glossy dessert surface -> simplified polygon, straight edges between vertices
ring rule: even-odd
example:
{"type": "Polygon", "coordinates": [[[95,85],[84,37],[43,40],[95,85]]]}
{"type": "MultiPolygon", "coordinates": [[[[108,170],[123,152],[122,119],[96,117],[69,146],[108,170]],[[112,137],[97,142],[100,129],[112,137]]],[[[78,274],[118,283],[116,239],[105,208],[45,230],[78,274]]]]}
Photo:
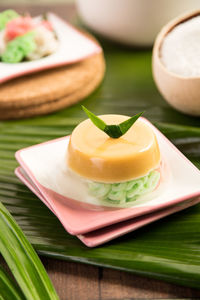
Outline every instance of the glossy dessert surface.
{"type": "MultiPolygon", "coordinates": [[[[126,181],[146,175],[152,170],[158,167],[160,162],[160,153],[156,137],[152,129],[140,118],[135,123],[122,137],[115,139],[111,138],[105,133],[99,129],[88,119],[79,124],[74,130],[71,136],[67,154],[67,163],[70,168],[79,175],[94,181],[112,183],[126,181]]],[[[128,116],[116,115],[103,115],[99,117],[107,124],[118,124],[128,119],[128,116]]]]}

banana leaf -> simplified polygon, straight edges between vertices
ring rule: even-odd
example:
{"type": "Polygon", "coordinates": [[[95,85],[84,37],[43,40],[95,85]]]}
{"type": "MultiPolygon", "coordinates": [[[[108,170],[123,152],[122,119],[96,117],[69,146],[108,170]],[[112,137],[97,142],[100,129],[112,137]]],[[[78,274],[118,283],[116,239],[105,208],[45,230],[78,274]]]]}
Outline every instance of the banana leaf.
{"type": "Polygon", "coordinates": [[[9,276],[1,266],[0,267],[0,300],[25,300],[25,298],[21,291],[14,281],[14,280],[9,277],[9,276]]]}
{"type": "MultiPolygon", "coordinates": [[[[15,150],[55,138],[70,134],[73,129],[85,116],[79,103],[72,107],[50,115],[24,120],[0,122],[0,199],[13,216],[39,254],[69,260],[128,271],[148,277],[158,278],[167,281],[187,286],[199,288],[200,278],[200,204],[126,235],[97,248],[90,249],[85,246],[75,237],[68,234],[63,228],[57,219],[38,198],[33,195],[14,175],[14,170],[17,165],[14,156],[15,150]]],[[[153,81],[151,71],[151,50],[142,51],[124,48],[103,42],[107,66],[106,76],[100,87],[91,95],[81,103],[96,114],[115,113],[125,114],[130,116],[145,110],[144,116],[154,123],[196,166],[200,168],[200,119],[184,115],[171,108],[162,98],[158,92],[153,81]]]]}

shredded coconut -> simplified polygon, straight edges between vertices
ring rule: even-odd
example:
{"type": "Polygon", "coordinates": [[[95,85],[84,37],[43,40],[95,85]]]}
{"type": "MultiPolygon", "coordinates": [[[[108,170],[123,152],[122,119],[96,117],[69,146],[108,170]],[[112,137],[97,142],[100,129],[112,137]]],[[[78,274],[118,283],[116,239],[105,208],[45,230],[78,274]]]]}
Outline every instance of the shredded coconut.
{"type": "Polygon", "coordinates": [[[1,30],[3,31],[0,31],[0,55],[2,55],[6,48],[5,35],[5,30],[1,30]]]}
{"type": "Polygon", "coordinates": [[[55,38],[54,33],[47,29],[43,26],[39,26],[34,30],[35,32],[35,41],[37,46],[35,50],[26,56],[30,60],[35,60],[47,55],[54,53],[57,50],[58,46],[58,42],[55,38]]]}
{"type": "Polygon", "coordinates": [[[163,41],[161,49],[161,60],[168,70],[184,77],[196,77],[200,76],[200,16],[198,16],[178,25],[170,32],[166,36],[163,41]]]}

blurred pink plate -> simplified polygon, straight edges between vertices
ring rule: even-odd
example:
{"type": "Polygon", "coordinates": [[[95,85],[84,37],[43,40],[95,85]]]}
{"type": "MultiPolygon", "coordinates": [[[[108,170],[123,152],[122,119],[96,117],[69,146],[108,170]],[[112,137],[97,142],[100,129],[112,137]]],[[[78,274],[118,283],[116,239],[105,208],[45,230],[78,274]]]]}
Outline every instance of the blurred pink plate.
{"type": "Polygon", "coordinates": [[[146,119],[142,118],[154,131],[157,137],[161,152],[164,167],[162,171],[162,179],[160,185],[152,195],[142,200],[138,200],[133,203],[132,207],[122,208],[109,208],[103,207],[96,203],[95,206],[88,195],[86,198],[79,181],[74,181],[69,175],[69,170],[66,163],[66,153],[69,141],[69,137],[64,137],[17,151],[16,158],[23,169],[42,195],[42,199],[52,210],[56,214],[60,221],[68,232],[75,235],[81,235],[110,225],[157,211],[180,203],[188,199],[196,197],[200,195],[200,171],[165,137],[149,122],[146,119]]]}
{"type": "MultiPolygon", "coordinates": [[[[125,234],[138,229],[142,227],[155,221],[182,210],[197,204],[200,202],[200,197],[196,197],[191,199],[187,200],[176,205],[154,213],[148,214],[144,216],[117,223],[82,235],[77,236],[83,243],[89,247],[94,247],[100,245],[125,234]]],[[[21,167],[18,167],[15,172],[18,177],[38,198],[42,200],[51,211],[56,215],[52,208],[34,184],[21,167]]]]}
{"type": "Polygon", "coordinates": [[[6,63],[0,62],[0,83],[4,82],[13,78],[21,76],[26,74],[44,70],[74,63],[78,62],[93,55],[101,52],[102,50],[100,46],[88,38],[74,27],[57,16],[52,13],[48,13],[47,16],[48,19],[52,24],[58,38],[59,44],[58,48],[56,52],[48,56],[41,58],[37,60],[18,63],[6,63]]]}

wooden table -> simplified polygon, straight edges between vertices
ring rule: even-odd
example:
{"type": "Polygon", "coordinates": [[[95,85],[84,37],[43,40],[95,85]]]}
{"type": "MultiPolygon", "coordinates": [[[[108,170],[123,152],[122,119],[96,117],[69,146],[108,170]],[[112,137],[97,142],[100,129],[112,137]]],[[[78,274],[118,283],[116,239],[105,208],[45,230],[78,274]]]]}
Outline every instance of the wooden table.
{"type": "MultiPolygon", "coordinates": [[[[182,287],[151,279],[143,278],[125,272],[108,269],[77,263],[62,261],[50,258],[41,257],[47,271],[50,276],[55,287],[61,299],[62,300],[74,300],[78,299],[83,300],[112,299],[175,299],[189,299],[193,298],[200,299],[200,291],[188,288],[182,287]]],[[[75,18],[76,14],[75,7],[72,5],[63,5],[65,4],[43,6],[45,5],[36,6],[31,4],[11,8],[17,9],[20,12],[29,11],[33,16],[48,11],[52,11],[58,14],[62,17],[71,21],[75,18]]],[[[12,7],[0,5],[0,11],[12,7]]],[[[1,258],[0,262],[4,264],[1,258]]]]}

